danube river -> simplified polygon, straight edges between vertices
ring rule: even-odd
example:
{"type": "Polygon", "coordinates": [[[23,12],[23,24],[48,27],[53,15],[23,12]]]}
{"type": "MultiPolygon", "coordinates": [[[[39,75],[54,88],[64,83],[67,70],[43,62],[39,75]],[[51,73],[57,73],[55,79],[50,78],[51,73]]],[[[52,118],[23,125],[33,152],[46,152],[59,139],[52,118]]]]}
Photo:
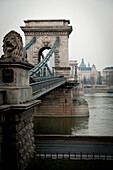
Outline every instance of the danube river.
{"type": "Polygon", "coordinates": [[[34,130],[35,134],[51,134],[70,135],[80,135],[106,136],[113,136],[113,93],[86,93],[84,97],[88,103],[89,109],[89,115],[88,117],[70,118],[44,118],[34,117],[34,130]]]}

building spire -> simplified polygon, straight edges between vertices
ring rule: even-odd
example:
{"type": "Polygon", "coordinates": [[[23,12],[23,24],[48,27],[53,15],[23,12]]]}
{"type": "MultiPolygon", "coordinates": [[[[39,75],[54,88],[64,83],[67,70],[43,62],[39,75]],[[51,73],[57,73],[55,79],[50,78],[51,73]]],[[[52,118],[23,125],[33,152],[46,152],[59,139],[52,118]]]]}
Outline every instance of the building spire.
{"type": "Polygon", "coordinates": [[[84,61],[83,57],[80,65],[80,68],[85,68],[86,66],[84,62],[84,61]]]}

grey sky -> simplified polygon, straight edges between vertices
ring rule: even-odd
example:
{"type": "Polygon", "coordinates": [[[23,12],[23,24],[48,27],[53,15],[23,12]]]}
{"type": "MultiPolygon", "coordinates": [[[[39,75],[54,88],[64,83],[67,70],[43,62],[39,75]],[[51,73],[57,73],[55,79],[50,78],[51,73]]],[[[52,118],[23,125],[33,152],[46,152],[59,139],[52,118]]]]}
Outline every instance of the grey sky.
{"type": "Polygon", "coordinates": [[[81,58],[84,58],[86,64],[90,63],[90,65],[95,64],[98,70],[102,70],[106,66],[113,66],[113,0],[0,0],[0,55],[2,55],[2,42],[4,35],[12,29],[20,33],[24,40],[24,35],[19,26],[24,26],[23,20],[32,19],[70,19],[70,23],[73,27],[73,31],[70,36],[69,43],[69,53],[70,59],[76,59],[80,65],[81,58]]]}

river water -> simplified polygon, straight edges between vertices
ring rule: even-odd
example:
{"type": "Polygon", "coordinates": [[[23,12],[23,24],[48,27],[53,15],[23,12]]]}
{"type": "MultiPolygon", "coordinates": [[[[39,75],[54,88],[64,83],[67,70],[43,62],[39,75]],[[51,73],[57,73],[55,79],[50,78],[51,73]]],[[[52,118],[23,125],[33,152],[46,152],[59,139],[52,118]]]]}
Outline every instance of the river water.
{"type": "Polygon", "coordinates": [[[34,130],[35,134],[51,134],[70,135],[80,135],[106,136],[113,136],[113,93],[88,93],[84,96],[88,103],[89,109],[89,115],[88,117],[70,118],[44,118],[34,117],[34,130]]]}

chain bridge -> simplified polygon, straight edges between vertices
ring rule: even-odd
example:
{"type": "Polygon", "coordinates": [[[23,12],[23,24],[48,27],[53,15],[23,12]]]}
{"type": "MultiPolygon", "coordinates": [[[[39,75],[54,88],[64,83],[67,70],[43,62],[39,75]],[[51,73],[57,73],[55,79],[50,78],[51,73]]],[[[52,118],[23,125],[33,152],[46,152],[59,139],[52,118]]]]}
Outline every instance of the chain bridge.
{"type": "Polygon", "coordinates": [[[28,21],[24,21],[26,25],[26,26],[20,28],[24,31],[25,35],[26,44],[25,49],[27,51],[28,61],[29,62],[34,65],[34,68],[30,70],[29,74],[31,82],[30,86],[32,87],[33,91],[33,99],[35,99],[40,96],[66,83],[70,76],[69,58],[68,53],[68,41],[69,35],[72,31],[72,26],[69,26],[70,21],[68,20],[26,20],[28,21]],[[46,52],[44,55],[44,51],[46,52]]]}
{"type": "Polygon", "coordinates": [[[25,41],[26,45],[23,47],[22,37],[16,31],[11,31],[4,37],[3,42],[3,50],[4,54],[0,57],[0,169],[7,170],[7,169],[18,170],[24,170],[28,164],[30,160],[34,156],[35,150],[33,131],[33,116],[58,117],[67,117],[88,116],[89,112],[87,102],[83,99],[79,99],[79,96],[83,94],[83,91],[77,85],[76,80],[70,81],[70,69],[69,65],[68,44],[68,40],[69,36],[72,31],[72,26],[69,26],[70,22],[69,20],[28,20],[23,22],[27,25],[20,27],[24,31],[25,37],[25,41]]]}

